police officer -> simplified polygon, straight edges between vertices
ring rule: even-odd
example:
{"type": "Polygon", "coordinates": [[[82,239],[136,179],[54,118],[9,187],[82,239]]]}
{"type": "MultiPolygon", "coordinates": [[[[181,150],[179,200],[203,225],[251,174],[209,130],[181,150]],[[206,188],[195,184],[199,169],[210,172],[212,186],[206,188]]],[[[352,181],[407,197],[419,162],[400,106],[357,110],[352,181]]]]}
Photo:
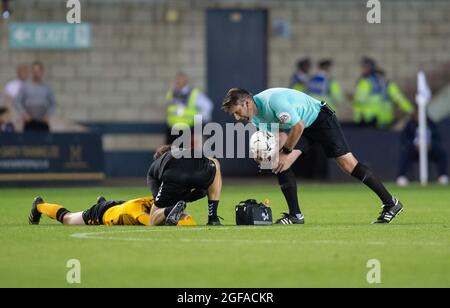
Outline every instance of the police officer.
{"type": "Polygon", "coordinates": [[[394,121],[394,112],[393,103],[397,104],[402,111],[409,113],[412,111],[412,105],[402,94],[398,87],[393,82],[387,81],[384,77],[384,72],[378,69],[376,63],[373,59],[365,57],[361,62],[362,76],[358,82],[356,88],[353,105],[354,115],[354,121],[358,124],[365,126],[370,126],[383,128],[389,126],[394,121]]]}
{"type": "Polygon", "coordinates": [[[410,114],[413,110],[413,106],[409,100],[405,97],[396,83],[390,80],[386,79],[384,70],[378,68],[376,71],[381,84],[382,92],[382,103],[377,117],[377,121],[378,127],[386,127],[390,125],[394,122],[395,118],[395,107],[397,106],[402,112],[410,114]]]}
{"type": "Polygon", "coordinates": [[[188,83],[188,78],[184,73],[180,72],[176,75],[174,88],[168,91],[166,96],[167,108],[167,143],[170,144],[179,136],[171,133],[173,128],[175,128],[180,124],[184,124],[191,128],[193,132],[194,124],[194,119],[197,114],[202,116],[203,123],[210,121],[213,107],[211,100],[197,88],[191,87],[188,83]]]}
{"type": "Polygon", "coordinates": [[[309,74],[311,66],[311,60],[308,58],[303,58],[298,61],[297,66],[297,70],[293,74],[291,77],[290,84],[290,88],[300,91],[305,92],[307,88],[309,79],[309,74]]]}
{"type": "Polygon", "coordinates": [[[317,99],[317,100],[326,102],[334,110],[336,110],[337,106],[342,103],[343,100],[342,89],[339,83],[331,77],[331,69],[333,65],[333,61],[329,59],[326,59],[319,61],[318,66],[319,71],[309,79],[307,93],[317,99]]]}
{"type": "Polygon", "coordinates": [[[379,111],[379,108],[382,102],[382,85],[376,73],[376,63],[373,59],[365,57],[361,62],[361,68],[362,76],[359,80],[356,87],[353,104],[354,122],[363,126],[370,126],[377,127],[377,115],[379,111]]]}

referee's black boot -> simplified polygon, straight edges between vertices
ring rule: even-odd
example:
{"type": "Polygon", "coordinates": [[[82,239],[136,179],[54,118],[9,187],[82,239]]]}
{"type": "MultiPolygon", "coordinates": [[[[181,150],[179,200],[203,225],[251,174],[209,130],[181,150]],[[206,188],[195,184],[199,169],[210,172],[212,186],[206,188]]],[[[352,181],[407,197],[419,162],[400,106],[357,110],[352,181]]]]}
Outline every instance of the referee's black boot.
{"type": "Polygon", "coordinates": [[[299,217],[291,215],[288,213],[283,213],[282,212],[283,216],[274,223],[276,224],[304,224],[304,217],[301,213],[299,217]]]}
{"type": "Polygon", "coordinates": [[[40,197],[36,197],[33,202],[31,212],[29,216],[29,224],[34,225],[38,225],[40,221],[42,214],[38,211],[37,206],[40,204],[44,203],[44,200],[40,197]]]}
{"type": "Polygon", "coordinates": [[[166,220],[165,225],[174,226],[176,226],[177,225],[182,214],[186,207],[186,202],[184,201],[179,201],[173,208],[166,218],[166,220]]]}
{"type": "Polygon", "coordinates": [[[392,205],[384,205],[382,206],[382,210],[379,217],[378,217],[376,221],[373,222],[373,224],[388,224],[392,222],[403,210],[403,206],[399,200],[395,198],[394,199],[394,204],[392,205]]]}
{"type": "Polygon", "coordinates": [[[215,217],[217,218],[208,218],[208,221],[206,225],[211,226],[220,226],[222,225],[221,220],[223,220],[223,218],[219,216],[215,217]]]}

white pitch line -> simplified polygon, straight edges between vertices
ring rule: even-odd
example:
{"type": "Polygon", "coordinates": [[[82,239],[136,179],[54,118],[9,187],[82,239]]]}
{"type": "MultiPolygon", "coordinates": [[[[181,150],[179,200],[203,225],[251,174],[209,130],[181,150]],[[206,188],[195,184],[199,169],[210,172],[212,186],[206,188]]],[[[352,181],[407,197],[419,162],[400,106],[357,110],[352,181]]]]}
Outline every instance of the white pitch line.
{"type": "MultiPolygon", "coordinates": [[[[192,231],[217,230],[237,229],[236,227],[232,228],[221,227],[211,229],[199,228],[162,229],[135,230],[91,232],[75,233],[70,235],[71,237],[81,239],[103,240],[120,241],[149,242],[156,242],[173,243],[174,239],[155,237],[147,238],[121,237],[107,236],[113,234],[135,233],[168,232],[192,231]]],[[[279,244],[294,245],[292,244],[301,245],[307,244],[320,245],[342,245],[351,246],[364,245],[364,243],[350,240],[269,240],[247,239],[204,239],[198,238],[194,239],[184,238],[176,239],[177,242],[190,243],[216,243],[249,244],[267,244],[274,245],[279,244]]],[[[379,241],[369,241],[365,244],[372,246],[447,246],[445,243],[433,242],[393,242],[391,243],[379,241]]],[[[260,229],[256,227],[245,227],[239,229],[253,230],[260,229]]]]}

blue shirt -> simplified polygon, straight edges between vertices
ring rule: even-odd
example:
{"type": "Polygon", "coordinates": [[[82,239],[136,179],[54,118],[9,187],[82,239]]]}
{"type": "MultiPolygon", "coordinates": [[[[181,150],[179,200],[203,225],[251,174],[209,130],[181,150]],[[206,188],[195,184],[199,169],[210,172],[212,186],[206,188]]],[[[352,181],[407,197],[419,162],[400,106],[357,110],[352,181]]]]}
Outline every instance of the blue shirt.
{"type": "Polygon", "coordinates": [[[279,124],[280,129],[286,130],[297,124],[301,120],[306,128],[312,125],[317,118],[321,108],[321,102],[312,97],[307,95],[302,92],[296,90],[284,88],[270,88],[258,94],[253,97],[259,113],[253,117],[251,123],[262,130],[271,130],[270,124],[275,123],[279,124]],[[260,126],[261,123],[266,123],[268,127],[260,126]]]}

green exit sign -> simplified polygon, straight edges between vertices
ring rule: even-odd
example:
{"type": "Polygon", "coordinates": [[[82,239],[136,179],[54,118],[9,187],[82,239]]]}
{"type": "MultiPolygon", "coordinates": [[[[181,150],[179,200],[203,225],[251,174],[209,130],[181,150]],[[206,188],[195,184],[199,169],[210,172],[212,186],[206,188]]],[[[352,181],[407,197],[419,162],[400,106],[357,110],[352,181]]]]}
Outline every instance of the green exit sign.
{"type": "Polygon", "coordinates": [[[72,24],[55,22],[49,23],[39,23],[12,23],[9,27],[9,48],[16,49],[85,49],[91,47],[91,28],[89,24],[72,24]]]}

